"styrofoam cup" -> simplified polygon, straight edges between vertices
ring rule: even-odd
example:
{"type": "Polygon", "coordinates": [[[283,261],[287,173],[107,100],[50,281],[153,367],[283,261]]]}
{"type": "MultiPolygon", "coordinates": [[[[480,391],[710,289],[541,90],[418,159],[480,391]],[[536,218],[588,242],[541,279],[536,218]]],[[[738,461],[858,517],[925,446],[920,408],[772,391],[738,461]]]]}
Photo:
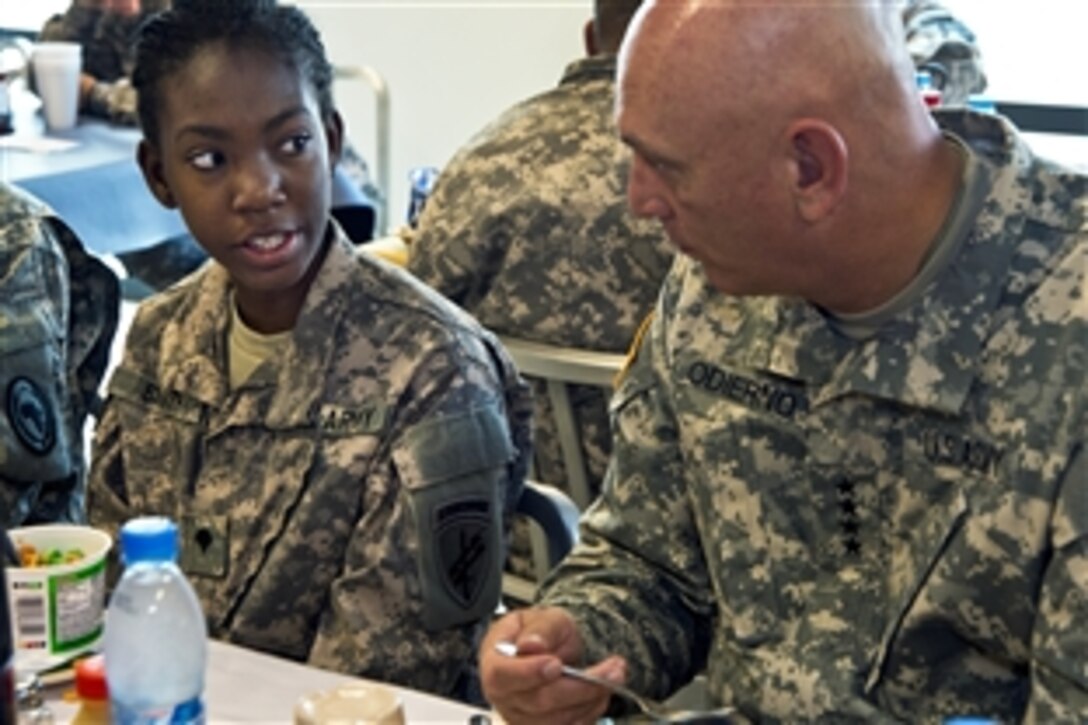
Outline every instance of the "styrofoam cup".
{"type": "Polygon", "coordinates": [[[82,50],[80,44],[72,42],[43,42],[34,45],[31,56],[31,65],[37,92],[42,101],[46,125],[51,130],[66,130],[75,126],[78,114],[80,77],[82,66],[82,50]]]}

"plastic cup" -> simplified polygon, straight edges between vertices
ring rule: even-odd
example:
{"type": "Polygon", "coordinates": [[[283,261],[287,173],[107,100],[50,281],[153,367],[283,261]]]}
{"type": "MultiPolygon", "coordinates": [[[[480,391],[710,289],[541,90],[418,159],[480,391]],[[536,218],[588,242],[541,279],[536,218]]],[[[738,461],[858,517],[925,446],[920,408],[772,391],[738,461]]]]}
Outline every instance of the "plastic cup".
{"type": "Polygon", "coordinates": [[[82,63],[82,50],[80,44],[71,42],[45,42],[34,45],[31,56],[31,63],[37,92],[42,101],[45,120],[48,129],[58,131],[69,129],[75,126],[78,114],[80,78],[82,63]]]}

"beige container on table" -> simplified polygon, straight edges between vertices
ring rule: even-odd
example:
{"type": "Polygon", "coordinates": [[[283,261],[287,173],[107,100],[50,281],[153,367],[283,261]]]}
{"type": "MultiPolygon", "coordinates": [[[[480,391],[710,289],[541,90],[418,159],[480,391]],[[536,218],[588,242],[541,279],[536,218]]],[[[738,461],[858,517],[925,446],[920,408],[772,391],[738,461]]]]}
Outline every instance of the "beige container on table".
{"type": "Polygon", "coordinates": [[[364,683],[343,685],[331,690],[310,693],[299,699],[294,712],[294,725],[406,725],[403,704],[395,690],[378,684],[364,683]]]}

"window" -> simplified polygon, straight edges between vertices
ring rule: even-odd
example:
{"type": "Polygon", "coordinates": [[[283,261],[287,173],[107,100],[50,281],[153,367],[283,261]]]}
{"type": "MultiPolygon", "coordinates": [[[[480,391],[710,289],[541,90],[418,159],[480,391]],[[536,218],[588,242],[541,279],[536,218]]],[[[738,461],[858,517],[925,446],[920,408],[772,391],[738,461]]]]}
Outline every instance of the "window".
{"type": "Polygon", "coordinates": [[[1088,46],[1085,42],[1087,24],[1084,0],[1032,0],[1028,2],[995,2],[991,0],[946,0],[946,5],[975,32],[989,81],[988,95],[997,100],[1053,105],[1071,105],[1088,107],[1088,83],[1084,82],[1083,69],[1088,66],[1088,46]]]}

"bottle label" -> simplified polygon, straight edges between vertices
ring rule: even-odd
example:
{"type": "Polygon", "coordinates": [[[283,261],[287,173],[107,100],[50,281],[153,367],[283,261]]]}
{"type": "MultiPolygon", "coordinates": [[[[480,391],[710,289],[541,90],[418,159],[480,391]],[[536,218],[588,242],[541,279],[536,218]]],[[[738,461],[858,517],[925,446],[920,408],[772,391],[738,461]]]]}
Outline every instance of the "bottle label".
{"type": "Polygon", "coordinates": [[[171,723],[181,723],[197,725],[203,725],[205,722],[205,717],[203,701],[198,697],[182,703],[175,707],[171,719],[171,723]]]}
{"type": "Polygon", "coordinates": [[[15,636],[20,651],[35,652],[50,656],[76,652],[96,642],[103,631],[102,603],[105,598],[105,564],[104,560],[72,573],[49,575],[45,577],[13,574],[9,585],[15,636]]]}
{"type": "Polygon", "coordinates": [[[172,708],[164,707],[157,707],[144,709],[121,703],[116,700],[111,700],[111,716],[112,722],[118,725],[203,725],[206,721],[204,707],[201,698],[195,697],[172,708]]]}

